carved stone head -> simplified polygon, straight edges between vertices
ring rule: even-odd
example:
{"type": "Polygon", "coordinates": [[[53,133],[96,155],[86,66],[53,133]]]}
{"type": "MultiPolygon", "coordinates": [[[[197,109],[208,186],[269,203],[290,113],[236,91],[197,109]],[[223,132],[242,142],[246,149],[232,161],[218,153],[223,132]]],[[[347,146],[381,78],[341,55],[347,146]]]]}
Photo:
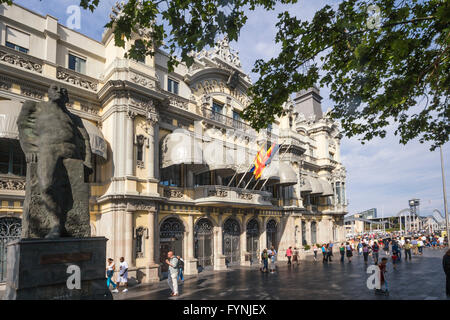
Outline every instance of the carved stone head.
{"type": "Polygon", "coordinates": [[[67,89],[56,84],[52,84],[49,89],[48,92],[49,101],[64,105],[69,101],[67,89]]]}

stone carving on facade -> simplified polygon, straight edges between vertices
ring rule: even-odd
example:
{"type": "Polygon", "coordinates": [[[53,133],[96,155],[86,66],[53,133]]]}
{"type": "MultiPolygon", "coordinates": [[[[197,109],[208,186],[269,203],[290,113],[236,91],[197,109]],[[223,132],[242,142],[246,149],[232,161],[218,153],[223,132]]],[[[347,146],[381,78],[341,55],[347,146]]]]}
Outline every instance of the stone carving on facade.
{"type": "Polygon", "coordinates": [[[168,188],[169,189],[164,189],[164,196],[168,198],[182,198],[183,196],[183,192],[181,190],[168,188]]]}
{"type": "Polygon", "coordinates": [[[154,211],[155,209],[154,203],[141,200],[139,200],[137,201],[131,202],[127,202],[126,207],[126,211],[154,211]]]}
{"type": "Polygon", "coordinates": [[[12,84],[10,82],[4,81],[0,81],[0,89],[7,90],[9,90],[11,88],[12,84]]]}
{"type": "Polygon", "coordinates": [[[238,193],[238,197],[239,199],[248,200],[252,200],[253,198],[253,194],[249,193],[238,193]]]}
{"type": "Polygon", "coordinates": [[[130,78],[131,81],[140,85],[151,89],[155,89],[155,81],[151,79],[149,79],[143,76],[139,75],[135,73],[131,73],[130,78]]]}
{"type": "Polygon", "coordinates": [[[99,110],[98,109],[93,107],[89,105],[83,104],[81,104],[81,110],[87,113],[97,115],[99,114],[99,110]]]}
{"type": "Polygon", "coordinates": [[[57,73],[57,79],[64,81],[69,83],[89,90],[96,91],[97,89],[97,83],[84,79],[80,76],[74,75],[62,70],[58,70],[57,73]]]}
{"type": "Polygon", "coordinates": [[[211,197],[226,197],[228,196],[228,192],[227,190],[219,189],[215,189],[213,190],[209,190],[208,192],[208,196],[211,197]]]}
{"type": "MultiPolygon", "coordinates": [[[[128,110],[133,113],[134,116],[141,115],[145,117],[147,121],[148,124],[152,125],[158,122],[159,120],[159,115],[154,104],[153,100],[150,100],[144,101],[140,99],[133,97],[131,97],[129,101],[128,110]],[[132,109],[131,107],[135,108],[135,110],[131,111],[132,109]]],[[[146,132],[147,130],[149,128],[146,128],[146,132]]]]}
{"type": "Polygon", "coordinates": [[[40,73],[42,73],[42,64],[34,62],[28,59],[26,59],[18,55],[5,52],[5,51],[0,50],[0,61],[2,61],[18,66],[22,68],[40,73]]]}
{"type": "Polygon", "coordinates": [[[169,105],[171,106],[185,110],[188,110],[188,102],[175,97],[169,97],[169,105]]]}
{"type": "Polygon", "coordinates": [[[137,160],[136,163],[137,168],[142,169],[146,168],[145,167],[144,161],[141,160],[137,160]]]}
{"type": "Polygon", "coordinates": [[[21,86],[21,93],[26,96],[29,97],[41,100],[44,98],[44,93],[41,91],[37,89],[21,86]]]}
{"type": "Polygon", "coordinates": [[[25,180],[13,179],[0,178],[0,189],[2,190],[6,190],[21,191],[25,190],[26,182],[25,180]]]}

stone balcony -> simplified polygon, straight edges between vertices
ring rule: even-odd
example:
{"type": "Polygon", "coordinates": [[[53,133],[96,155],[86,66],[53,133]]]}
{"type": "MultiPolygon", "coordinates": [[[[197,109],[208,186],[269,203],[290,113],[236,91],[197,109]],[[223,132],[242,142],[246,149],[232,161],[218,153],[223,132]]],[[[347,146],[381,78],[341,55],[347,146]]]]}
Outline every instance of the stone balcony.
{"type": "Polygon", "coordinates": [[[7,196],[11,196],[14,198],[19,198],[21,199],[25,197],[25,187],[26,181],[25,177],[16,176],[12,175],[6,175],[0,175],[0,191],[2,195],[7,196]]]}
{"type": "Polygon", "coordinates": [[[322,159],[317,159],[317,160],[316,164],[320,166],[322,170],[323,169],[329,169],[331,170],[335,169],[338,164],[338,162],[329,158],[320,158],[322,159]]]}
{"type": "Polygon", "coordinates": [[[272,207],[272,194],[268,192],[256,190],[249,190],[240,188],[215,185],[208,185],[206,186],[200,186],[193,188],[167,187],[161,187],[160,191],[165,198],[170,201],[193,202],[200,205],[231,205],[235,204],[240,206],[261,207],[272,207]]]}

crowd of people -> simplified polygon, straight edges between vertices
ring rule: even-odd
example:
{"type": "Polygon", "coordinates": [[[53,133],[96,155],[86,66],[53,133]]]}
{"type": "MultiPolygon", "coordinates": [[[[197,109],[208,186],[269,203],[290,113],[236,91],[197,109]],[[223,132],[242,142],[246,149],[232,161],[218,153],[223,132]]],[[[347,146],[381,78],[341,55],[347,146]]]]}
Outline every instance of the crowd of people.
{"type": "MultiPolygon", "coordinates": [[[[339,245],[339,250],[340,262],[344,263],[347,258],[347,263],[351,263],[353,255],[363,256],[365,265],[369,264],[369,256],[374,261],[372,262],[380,268],[380,281],[385,289],[383,292],[387,292],[387,286],[385,275],[387,262],[391,259],[394,270],[400,261],[411,261],[413,255],[421,256],[425,247],[432,249],[445,248],[448,244],[448,238],[441,235],[432,234],[428,235],[421,234],[410,236],[405,236],[393,234],[376,235],[374,234],[361,235],[361,236],[349,239],[339,245]],[[384,252],[384,257],[380,257],[384,252]]],[[[178,281],[184,282],[183,272],[184,268],[184,260],[179,256],[175,256],[173,252],[169,251],[165,262],[168,266],[168,284],[171,291],[170,296],[179,296],[178,281]]],[[[123,292],[128,292],[128,265],[122,256],[120,262],[117,282],[113,280],[116,267],[113,259],[109,257],[106,269],[108,289],[112,285],[114,294],[119,292],[119,287],[124,286],[123,292]]],[[[262,265],[260,271],[266,273],[276,273],[277,251],[273,245],[269,248],[265,248],[261,253],[260,260],[262,265]]],[[[329,263],[333,261],[333,242],[321,244],[314,244],[312,248],[314,261],[317,261],[318,250],[322,250],[322,263],[329,263]]],[[[288,266],[294,264],[298,265],[300,260],[298,248],[290,246],[285,253],[288,266]]],[[[446,293],[450,297],[450,250],[448,250],[443,258],[443,267],[447,278],[446,287],[446,293]]]]}

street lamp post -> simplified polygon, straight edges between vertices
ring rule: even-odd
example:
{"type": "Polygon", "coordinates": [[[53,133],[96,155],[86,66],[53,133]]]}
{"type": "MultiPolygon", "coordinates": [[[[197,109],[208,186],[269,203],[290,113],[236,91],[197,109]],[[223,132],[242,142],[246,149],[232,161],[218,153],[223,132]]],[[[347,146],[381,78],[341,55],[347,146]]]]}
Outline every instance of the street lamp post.
{"type": "Polygon", "coordinates": [[[450,241],[449,226],[449,222],[447,206],[446,188],[445,179],[444,169],[443,158],[442,146],[441,144],[440,149],[441,166],[442,178],[443,188],[444,204],[444,208],[446,224],[447,242],[448,246],[450,246],[450,241]]]}

